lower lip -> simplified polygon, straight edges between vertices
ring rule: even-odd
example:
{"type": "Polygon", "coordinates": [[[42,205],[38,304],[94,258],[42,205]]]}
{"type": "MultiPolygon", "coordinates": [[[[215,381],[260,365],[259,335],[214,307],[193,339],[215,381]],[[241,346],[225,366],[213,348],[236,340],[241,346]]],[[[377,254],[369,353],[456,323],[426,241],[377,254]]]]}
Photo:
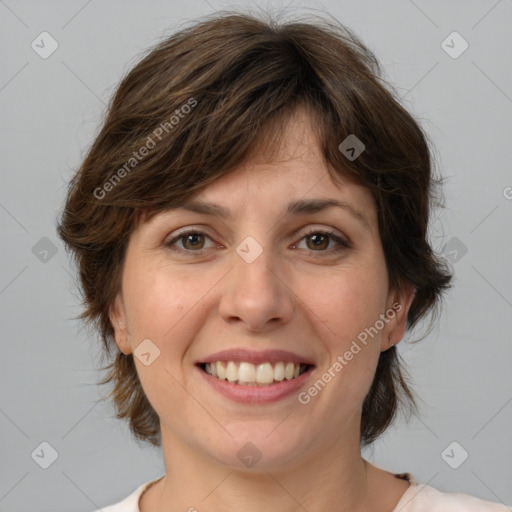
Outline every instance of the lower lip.
{"type": "Polygon", "coordinates": [[[212,376],[200,368],[197,369],[210,385],[224,396],[234,401],[242,403],[269,403],[278,401],[297,392],[299,389],[311,375],[315,367],[311,367],[297,378],[290,380],[285,380],[276,384],[265,386],[240,385],[226,380],[222,380],[212,376]]]}

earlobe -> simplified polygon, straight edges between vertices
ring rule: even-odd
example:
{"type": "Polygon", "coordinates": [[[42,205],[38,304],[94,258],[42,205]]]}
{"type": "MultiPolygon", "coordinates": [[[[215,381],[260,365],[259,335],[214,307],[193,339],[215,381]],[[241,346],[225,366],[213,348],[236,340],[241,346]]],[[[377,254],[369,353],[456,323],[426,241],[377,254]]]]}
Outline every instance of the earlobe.
{"type": "Polygon", "coordinates": [[[127,355],[131,353],[132,351],[128,338],[128,333],[126,325],[126,316],[124,306],[121,295],[119,293],[109,311],[109,316],[114,332],[115,341],[120,351],[127,355]]]}

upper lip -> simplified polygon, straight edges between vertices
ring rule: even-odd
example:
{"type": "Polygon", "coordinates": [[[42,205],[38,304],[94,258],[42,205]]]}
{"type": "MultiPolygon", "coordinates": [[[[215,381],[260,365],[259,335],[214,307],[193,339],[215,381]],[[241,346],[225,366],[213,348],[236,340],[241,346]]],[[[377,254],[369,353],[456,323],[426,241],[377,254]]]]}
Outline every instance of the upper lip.
{"type": "Polygon", "coordinates": [[[261,364],[267,362],[273,363],[282,362],[291,362],[295,364],[302,364],[314,365],[313,360],[307,356],[303,356],[284,350],[273,350],[255,351],[239,348],[235,348],[217,352],[208,356],[198,361],[198,364],[209,363],[220,361],[249,362],[255,364],[261,364]]]}

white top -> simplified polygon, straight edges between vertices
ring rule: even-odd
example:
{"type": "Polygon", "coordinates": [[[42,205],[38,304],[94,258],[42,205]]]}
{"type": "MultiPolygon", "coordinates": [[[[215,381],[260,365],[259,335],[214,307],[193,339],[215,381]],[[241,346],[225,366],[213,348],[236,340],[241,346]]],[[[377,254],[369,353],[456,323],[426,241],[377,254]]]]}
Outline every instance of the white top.
{"type": "MultiPolygon", "coordinates": [[[[408,480],[410,485],[392,512],[510,512],[510,508],[501,504],[485,501],[469,495],[460,493],[449,493],[440,491],[428,485],[422,484],[417,484],[412,475],[408,473],[402,473],[394,476],[408,480]]],[[[143,484],[125,499],[117,504],[103,508],[99,512],[141,512],[138,505],[141,496],[150,486],[164,477],[161,477],[156,480],[143,484]]]]}

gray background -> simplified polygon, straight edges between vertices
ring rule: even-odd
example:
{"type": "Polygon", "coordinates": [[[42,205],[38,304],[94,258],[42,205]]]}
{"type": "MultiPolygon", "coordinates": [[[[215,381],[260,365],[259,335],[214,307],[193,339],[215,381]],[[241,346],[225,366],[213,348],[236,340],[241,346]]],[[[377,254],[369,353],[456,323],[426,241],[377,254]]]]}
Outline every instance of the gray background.
{"type": "MultiPolygon", "coordinates": [[[[1,444],[0,511],[87,511],[119,501],[142,483],[162,475],[163,467],[159,451],[138,446],[122,423],[114,419],[111,405],[100,399],[104,391],[97,386],[98,342],[73,319],[80,311],[71,265],[55,232],[56,216],[63,205],[66,183],[96,134],[106,103],[119,80],[150,45],[188,19],[223,8],[249,5],[242,2],[229,4],[212,0],[164,1],[0,1],[0,51],[1,167],[0,222],[2,230],[0,293],[2,347],[0,416],[1,444]],[[45,60],[30,47],[42,31],[48,31],[60,47],[45,60]],[[50,461],[48,448],[39,458],[30,454],[45,440],[59,453],[49,469],[42,469],[36,462],[50,461]]],[[[326,1],[322,4],[313,2],[289,3],[310,10],[323,8],[358,33],[379,58],[389,79],[402,94],[404,105],[420,119],[436,146],[439,167],[446,180],[447,209],[436,211],[431,243],[451,260],[457,277],[436,330],[418,344],[399,344],[422,401],[422,415],[407,424],[401,420],[365,454],[374,463],[395,472],[410,471],[419,482],[512,505],[512,383],[511,360],[512,281],[511,263],[512,175],[510,169],[512,94],[512,0],[450,1],[326,1]],[[448,55],[440,44],[455,30],[470,44],[457,59],[448,55]],[[454,440],[459,444],[445,456],[440,455],[454,440]],[[458,465],[464,456],[464,449],[470,457],[455,470],[447,464],[458,465]]],[[[452,52],[461,48],[461,41],[454,41],[452,52]]]]}

